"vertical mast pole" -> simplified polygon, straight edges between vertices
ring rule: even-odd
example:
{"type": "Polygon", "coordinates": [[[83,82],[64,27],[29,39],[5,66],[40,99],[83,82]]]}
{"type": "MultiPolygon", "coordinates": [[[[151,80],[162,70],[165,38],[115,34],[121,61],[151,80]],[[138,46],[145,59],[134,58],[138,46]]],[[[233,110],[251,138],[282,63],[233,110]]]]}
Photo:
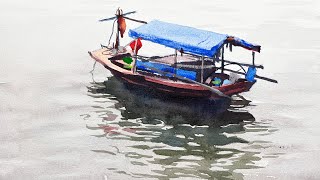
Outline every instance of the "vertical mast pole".
{"type": "Polygon", "coordinates": [[[118,43],[117,50],[118,52],[120,44],[119,29],[120,27],[119,28],[119,23],[117,19],[117,43],[118,41],[117,45],[118,43]]]}
{"type": "Polygon", "coordinates": [[[120,44],[120,36],[119,38],[120,32],[119,33],[120,28],[119,30],[120,27],[119,22],[120,10],[118,10],[117,21],[117,40],[118,44],[117,42],[118,46],[116,47],[117,51],[118,52],[120,44]]]}
{"type": "Polygon", "coordinates": [[[116,43],[116,47],[115,47],[117,51],[117,54],[119,49],[120,43],[120,36],[119,38],[120,34],[120,30],[119,19],[121,13],[119,7],[116,12],[117,22],[117,30],[116,43]]]}

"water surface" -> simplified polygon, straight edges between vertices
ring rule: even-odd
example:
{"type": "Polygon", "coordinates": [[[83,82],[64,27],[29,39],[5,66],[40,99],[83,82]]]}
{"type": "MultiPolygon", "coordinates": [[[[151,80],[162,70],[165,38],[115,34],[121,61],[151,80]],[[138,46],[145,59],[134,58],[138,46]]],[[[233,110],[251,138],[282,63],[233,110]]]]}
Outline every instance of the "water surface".
{"type": "MultiPolygon", "coordinates": [[[[147,177],[160,179],[179,178],[201,178],[210,179],[215,178],[222,179],[243,178],[242,174],[235,171],[241,169],[251,169],[264,167],[254,163],[263,157],[259,149],[269,147],[271,142],[263,141],[254,141],[238,136],[247,132],[257,136],[265,136],[278,130],[267,121],[256,122],[254,116],[246,110],[247,102],[238,101],[233,103],[226,111],[221,104],[210,107],[202,107],[204,112],[206,108],[213,108],[217,109],[216,113],[212,113],[200,116],[192,106],[194,102],[184,102],[180,99],[180,104],[174,99],[164,99],[153,97],[142,92],[129,90],[113,76],[102,83],[94,83],[88,86],[88,95],[93,98],[97,105],[93,106],[91,113],[81,115],[87,124],[87,128],[92,131],[95,138],[105,138],[122,146],[112,145],[106,149],[92,149],[97,153],[102,153],[107,160],[111,156],[125,156],[131,168],[127,170],[126,166],[118,168],[108,167],[111,175],[115,173],[124,174],[132,178],[147,177]]],[[[263,158],[277,158],[278,154],[266,153],[263,158]]]]}
{"type": "MultiPolygon", "coordinates": [[[[319,45],[320,18],[319,1],[287,1],[263,0],[256,2],[248,0],[238,1],[163,1],[114,1],[110,0],[96,1],[80,0],[61,1],[45,1],[2,0],[0,4],[0,148],[0,179],[167,179],[171,178],[190,179],[315,179],[319,177],[320,126],[318,117],[320,85],[316,82],[320,80],[319,45]],[[179,102],[147,97],[143,92],[132,92],[116,81],[104,67],[97,65],[92,77],[90,73],[93,63],[86,51],[98,49],[101,43],[106,45],[111,32],[112,22],[99,23],[98,20],[113,15],[117,7],[122,7],[124,11],[138,10],[130,17],[148,21],[156,19],[237,36],[262,46],[261,54],[256,54],[256,63],[264,65],[265,70],[258,70],[259,75],[277,79],[279,84],[258,81],[250,92],[242,94],[252,103],[245,106],[237,105],[230,108],[225,112],[221,111],[219,104],[207,107],[215,110],[212,115],[202,114],[201,107],[191,101],[179,105],[179,102]]],[[[232,53],[226,52],[226,59],[234,59],[247,63],[251,63],[251,53],[241,48],[234,48],[232,53]]],[[[170,48],[156,47],[144,42],[141,53],[148,56],[174,53],[170,48]]],[[[126,22],[129,29],[140,25],[133,22],[126,22]]],[[[130,42],[130,38],[125,36],[120,43],[130,42]]]]}

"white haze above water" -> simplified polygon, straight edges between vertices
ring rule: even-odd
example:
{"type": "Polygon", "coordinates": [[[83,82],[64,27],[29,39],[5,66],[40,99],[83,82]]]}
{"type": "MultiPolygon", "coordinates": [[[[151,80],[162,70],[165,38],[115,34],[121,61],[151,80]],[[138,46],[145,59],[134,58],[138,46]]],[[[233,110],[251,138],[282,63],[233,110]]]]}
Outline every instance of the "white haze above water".
{"type": "MultiPolygon", "coordinates": [[[[250,0],[234,1],[166,1],[123,1],[93,0],[45,1],[1,0],[0,5],[0,179],[131,179],[140,178],[139,174],[151,174],[143,178],[165,179],[172,177],[183,179],[209,178],[215,176],[196,174],[201,171],[195,165],[187,172],[181,171],[175,175],[170,174],[170,168],[175,168],[175,164],[170,164],[166,161],[154,162],[166,156],[153,150],[131,150],[128,146],[141,145],[153,147],[160,146],[174,150],[178,148],[165,141],[155,142],[147,141],[119,140],[107,137],[97,138],[99,132],[88,129],[87,126],[102,124],[99,113],[96,107],[113,112],[117,123],[121,123],[122,111],[115,107],[116,100],[103,97],[93,98],[87,88],[92,81],[90,72],[93,62],[86,52],[99,48],[100,43],[106,44],[111,32],[112,22],[98,23],[99,19],[112,16],[120,6],[125,12],[135,10],[139,12],[130,17],[148,21],[156,19],[237,36],[262,46],[261,54],[256,54],[256,62],[264,65],[265,70],[258,70],[258,74],[277,79],[279,84],[258,81],[250,92],[243,95],[254,102],[247,109],[254,117],[257,124],[266,122],[275,131],[257,134],[254,130],[247,131],[255,125],[244,125],[244,129],[235,134],[226,132],[218,134],[245,139],[248,143],[229,143],[222,147],[255,153],[252,163],[263,168],[239,168],[234,162],[235,156],[208,165],[213,173],[219,165],[225,170],[231,173],[227,178],[262,179],[319,179],[320,125],[319,117],[320,87],[319,83],[320,77],[320,1],[315,0],[303,1],[250,0]],[[137,152],[142,153],[141,162],[132,161],[137,152]],[[105,150],[110,153],[100,153],[92,150],[105,150]],[[158,175],[163,168],[167,169],[159,176],[158,175]],[[151,157],[152,161],[143,159],[151,157]],[[266,147],[262,142],[268,142],[266,147]]],[[[228,58],[240,57],[243,62],[251,62],[251,53],[240,48],[234,48],[234,52],[225,54],[228,58]]],[[[112,75],[100,65],[96,67],[94,79],[101,82],[112,75]]],[[[144,43],[143,52],[147,55],[164,54],[172,50],[165,48],[160,52],[144,43]]],[[[183,160],[183,165],[178,162],[176,166],[191,167],[192,161],[183,160]]],[[[137,23],[127,22],[127,27],[138,27],[137,23]]],[[[239,163],[246,161],[246,156],[236,153],[241,159],[239,163]]],[[[152,129],[151,125],[137,123],[142,127],[152,129]]],[[[199,156],[185,156],[192,160],[198,160],[199,156]]],[[[198,145],[196,141],[188,143],[190,147],[198,145]]],[[[123,43],[131,41],[128,37],[124,37],[123,43]]],[[[172,133],[180,139],[185,136],[172,133]]],[[[138,118],[129,122],[138,123],[138,118]]],[[[213,134],[206,127],[204,131],[213,134]]],[[[165,134],[170,130],[159,132],[165,134]]],[[[200,164],[206,161],[199,159],[200,164]]]]}

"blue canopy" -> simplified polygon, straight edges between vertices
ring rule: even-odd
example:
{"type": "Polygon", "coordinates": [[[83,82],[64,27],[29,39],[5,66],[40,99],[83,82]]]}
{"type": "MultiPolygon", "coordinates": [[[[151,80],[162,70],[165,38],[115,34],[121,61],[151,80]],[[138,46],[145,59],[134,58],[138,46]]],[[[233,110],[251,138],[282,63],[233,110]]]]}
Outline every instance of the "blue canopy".
{"type": "MultiPolygon", "coordinates": [[[[183,51],[188,52],[195,54],[204,56],[213,57],[220,48],[226,41],[229,36],[226,34],[221,34],[217,33],[185,26],[154,20],[146,24],[141,26],[135,29],[129,31],[129,36],[133,38],[140,38],[169,47],[173,48],[178,50],[183,49],[183,51]]],[[[232,40],[236,40],[236,45],[242,46],[248,49],[254,49],[251,47],[256,47],[256,45],[251,44],[239,38],[235,38],[232,40]]]]}

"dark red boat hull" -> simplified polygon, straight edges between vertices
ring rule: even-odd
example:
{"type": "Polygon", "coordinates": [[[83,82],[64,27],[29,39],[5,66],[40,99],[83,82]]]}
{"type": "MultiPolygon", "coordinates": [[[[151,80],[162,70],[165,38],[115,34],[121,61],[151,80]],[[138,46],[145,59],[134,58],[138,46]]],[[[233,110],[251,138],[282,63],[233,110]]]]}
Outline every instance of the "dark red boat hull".
{"type": "MultiPolygon", "coordinates": [[[[150,90],[170,95],[170,96],[189,97],[193,97],[214,99],[221,98],[221,96],[216,95],[206,88],[192,83],[183,82],[165,78],[157,76],[146,75],[142,73],[131,73],[131,71],[126,70],[117,66],[110,62],[110,60],[104,59],[108,57],[107,55],[101,55],[101,49],[93,52],[89,52],[92,58],[104,65],[104,67],[108,69],[117,79],[119,79],[128,85],[132,85],[145,88],[150,90]]],[[[243,80],[230,85],[220,86],[222,87],[216,87],[216,89],[229,96],[230,96],[244,92],[249,91],[252,86],[255,82],[250,82],[243,80]]]]}

